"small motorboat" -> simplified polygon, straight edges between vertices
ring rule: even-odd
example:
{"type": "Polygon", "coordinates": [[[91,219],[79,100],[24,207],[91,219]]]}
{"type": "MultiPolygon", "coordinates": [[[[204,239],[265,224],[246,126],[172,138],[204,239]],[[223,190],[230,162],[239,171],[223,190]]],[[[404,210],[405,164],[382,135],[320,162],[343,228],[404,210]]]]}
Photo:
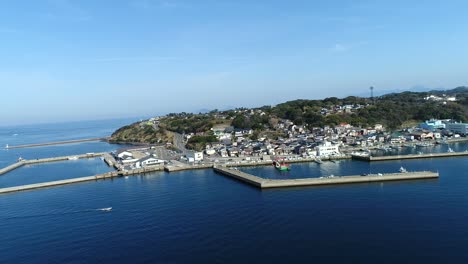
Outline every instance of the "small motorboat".
{"type": "Polygon", "coordinates": [[[104,208],[96,209],[99,211],[103,211],[107,212],[112,211],[112,207],[106,207],[108,208],[104,208]]]}

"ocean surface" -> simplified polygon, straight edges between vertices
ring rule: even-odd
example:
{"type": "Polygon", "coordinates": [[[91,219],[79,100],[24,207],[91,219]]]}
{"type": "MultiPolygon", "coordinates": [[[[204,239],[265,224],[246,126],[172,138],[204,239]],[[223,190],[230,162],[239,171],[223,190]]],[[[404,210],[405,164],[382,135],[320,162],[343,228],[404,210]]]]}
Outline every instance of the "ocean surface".
{"type": "MultiPolygon", "coordinates": [[[[170,173],[163,172],[0,195],[0,263],[468,263],[468,157],[366,163],[346,160],[334,162],[293,164],[290,173],[280,173],[270,166],[241,169],[262,177],[273,178],[294,178],[386,172],[395,172],[402,166],[409,170],[432,170],[440,172],[440,178],[435,180],[410,181],[264,190],[262,191],[208,170],[189,171],[170,173]],[[109,213],[98,209],[107,207],[114,207],[109,213]]],[[[98,121],[99,126],[92,122],[0,128],[0,144],[20,144],[105,136],[120,126],[132,121],[98,121]]],[[[99,158],[46,164],[21,168],[0,177],[0,187],[11,186],[58,179],[85,176],[110,170],[99,158]]],[[[0,168],[13,163],[18,157],[35,158],[115,150],[122,146],[99,142],[89,142],[77,144],[0,151],[0,168]]]]}

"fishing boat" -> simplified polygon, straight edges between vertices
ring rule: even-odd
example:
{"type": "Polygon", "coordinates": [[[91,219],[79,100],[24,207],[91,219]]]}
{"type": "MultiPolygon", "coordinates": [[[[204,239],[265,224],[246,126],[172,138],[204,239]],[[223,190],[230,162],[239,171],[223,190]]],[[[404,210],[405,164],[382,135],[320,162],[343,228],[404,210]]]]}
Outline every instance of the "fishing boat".
{"type": "Polygon", "coordinates": [[[280,159],[278,158],[274,160],[273,164],[277,170],[278,169],[280,171],[288,171],[290,170],[290,166],[283,160],[285,159],[280,159]]]}

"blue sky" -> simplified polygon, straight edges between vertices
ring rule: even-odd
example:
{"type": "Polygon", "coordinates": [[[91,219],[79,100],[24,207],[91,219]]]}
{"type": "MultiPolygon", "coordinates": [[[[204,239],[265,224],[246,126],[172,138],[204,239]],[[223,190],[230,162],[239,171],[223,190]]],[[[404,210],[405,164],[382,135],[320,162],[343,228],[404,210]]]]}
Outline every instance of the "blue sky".
{"type": "Polygon", "coordinates": [[[198,0],[58,0],[22,1],[0,0],[0,85],[3,99],[0,105],[0,123],[5,124],[46,122],[137,116],[230,107],[271,105],[298,98],[310,99],[366,93],[370,85],[377,90],[404,89],[417,86],[451,88],[467,84],[468,54],[468,24],[466,20],[467,1],[375,1],[352,1],[198,0]]]}

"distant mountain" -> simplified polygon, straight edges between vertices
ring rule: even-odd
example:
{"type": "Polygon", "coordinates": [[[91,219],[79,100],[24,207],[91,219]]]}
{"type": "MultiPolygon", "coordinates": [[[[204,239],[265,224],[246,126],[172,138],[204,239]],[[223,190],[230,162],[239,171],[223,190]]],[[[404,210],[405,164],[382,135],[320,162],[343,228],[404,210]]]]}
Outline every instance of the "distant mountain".
{"type": "MultiPolygon", "coordinates": [[[[403,89],[394,89],[380,90],[377,88],[374,89],[374,96],[380,96],[388,94],[400,93],[407,92],[424,92],[435,91],[439,91],[443,93],[446,89],[447,88],[430,88],[422,86],[414,86],[414,87],[403,89]]],[[[364,97],[366,98],[370,97],[370,91],[369,89],[365,92],[361,92],[357,94],[349,94],[352,96],[364,97]]]]}
{"type": "Polygon", "coordinates": [[[222,111],[226,111],[231,110],[237,108],[233,106],[226,106],[221,108],[215,109],[211,109],[205,108],[199,109],[195,111],[192,112],[195,113],[200,113],[205,114],[210,112],[214,110],[222,111]]]}
{"type": "Polygon", "coordinates": [[[438,90],[433,90],[429,91],[429,93],[438,95],[443,94],[450,95],[454,95],[468,93],[468,87],[464,86],[462,86],[449,90],[442,90],[444,91],[438,90]]]}

